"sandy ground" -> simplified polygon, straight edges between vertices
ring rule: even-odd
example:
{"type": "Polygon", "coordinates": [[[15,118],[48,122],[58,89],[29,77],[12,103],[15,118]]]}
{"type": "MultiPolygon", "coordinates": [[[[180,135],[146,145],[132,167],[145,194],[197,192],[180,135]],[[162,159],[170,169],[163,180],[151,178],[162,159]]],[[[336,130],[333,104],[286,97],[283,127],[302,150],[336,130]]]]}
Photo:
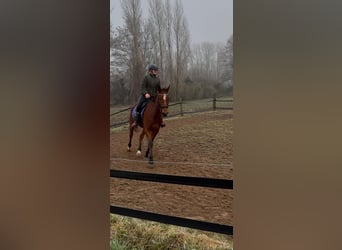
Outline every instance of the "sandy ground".
{"type": "MultiPolygon", "coordinates": [[[[155,163],[151,169],[145,158],[136,156],[139,131],[133,135],[132,152],[127,152],[128,137],[128,126],[112,130],[110,137],[111,149],[111,169],[117,169],[141,172],[187,176],[194,176],[214,178],[233,179],[233,168],[232,163],[233,149],[232,145],[233,123],[233,111],[218,111],[173,118],[166,120],[167,127],[161,129],[155,140],[153,151],[155,163]]],[[[141,210],[223,224],[232,225],[232,212],[233,190],[229,190],[157,183],[122,179],[110,178],[110,204],[141,210]]],[[[144,139],[142,151],[144,156],[147,146],[147,140],[144,139]]]]}

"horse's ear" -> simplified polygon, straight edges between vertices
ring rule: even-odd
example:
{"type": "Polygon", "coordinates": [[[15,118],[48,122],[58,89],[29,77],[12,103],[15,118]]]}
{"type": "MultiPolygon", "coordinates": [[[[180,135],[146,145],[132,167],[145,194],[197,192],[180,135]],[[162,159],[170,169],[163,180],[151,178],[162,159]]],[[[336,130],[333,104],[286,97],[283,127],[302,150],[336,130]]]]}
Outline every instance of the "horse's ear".
{"type": "Polygon", "coordinates": [[[169,91],[170,85],[166,88],[166,91],[169,91]]]}

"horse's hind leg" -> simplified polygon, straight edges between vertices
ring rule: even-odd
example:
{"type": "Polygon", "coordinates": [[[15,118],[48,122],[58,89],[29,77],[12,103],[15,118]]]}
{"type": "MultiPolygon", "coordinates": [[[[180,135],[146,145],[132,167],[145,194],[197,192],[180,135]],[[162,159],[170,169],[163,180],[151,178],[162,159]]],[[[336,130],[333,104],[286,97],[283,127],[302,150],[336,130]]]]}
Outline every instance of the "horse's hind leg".
{"type": "Polygon", "coordinates": [[[131,147],[132,143],[131,145],[133,134],[133,127],[132,129],[130,125],[129,132],[129,141],[127,149],[127,151],[131,152],[129,151],[131,151],[131,147]]]}
{"type": "Polygon", "coordinates": [[[139,137],[139,142],[138,149],[136,154],[138,155],[136,156],[140,156],[141,154],[141,149],[142,141],[144,137],[145,133],[143,129],[139,137]]]}
{"type": "Polygon", "coordinates": [[[127,151],[129,151],[130,153],[131,149],[131,145],[134,129],[132,126],[133,122],[132,114],[132,110],[130,114],[129,125],[129,141],[127,149],[127,151]]]}

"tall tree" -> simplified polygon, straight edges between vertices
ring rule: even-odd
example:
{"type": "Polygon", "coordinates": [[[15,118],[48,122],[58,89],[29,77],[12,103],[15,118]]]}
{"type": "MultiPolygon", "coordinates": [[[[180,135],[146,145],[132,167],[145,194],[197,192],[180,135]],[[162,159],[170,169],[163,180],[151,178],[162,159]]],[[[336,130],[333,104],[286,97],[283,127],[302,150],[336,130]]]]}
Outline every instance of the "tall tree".
{"type": "Polygon", "coordinates": [[[162,84],[164,81],[164,64],[165,58],[164,60],[165,54],[165,34],[164,36],[165,30],[165,25],[164,4],[162,0],[149,0],[149,23],[151,26],[153,30],[152,29],[152,34],[154,37],[153,41],[154,40],[155,42],[154,47],[156,48],[157,54],[157,61],[154,63],[158,64],[159,69],[160,67],[159,76],[160,77],[162,84]]]}
{"type": "Polygon", "coordinates": [[[233,83],[233,38],[233,34],[227,41],[223,51],[224,58],[222,64],[223,69],[221,75],[222,80],[224,83],[226,87],[232,87],[233,83]]]}
{"type": "Polygon", "coordinates": [[[191,68],[191,76],[193,80],[217,81],[219,80],[218,67],[218,59],[222,53],[222,47],[224,46],[219,43],[203,42],[199,44],[194,44],[192,47],[192,59],[190,64],[191,68]]]}
{"type": "Polygon", "coordinates": [[[131,85],[130,88],[130,96],[132,100],[136,100],[140,93],[140,88],[141,80],[143,76],[143,69],[142,50],[141,46],[142,38],[142,12],[140,0],[122,0],[121,5],[123,12],[124,25],[128,32],[128,38],[130,41],[130,47],[128,67],[128,73],[130,80],[131,85]]]}
{"type": "Polygon", "coordinates": [[[215,46],[213,43],[205,42],[201,45],[203,53],[203,54],[205,61],[204,60],[205,66],[204,64],[205,70],[205,78],[211,80],[215,79],[217,70],[216,69],[216,61],[217,63],[216,56],[215,46]]]}
{"type": "Polygon", "coordinates": [[[173,81],[173,36],[172,23],[173,19],[172,12],[172,7],[170,1],[171,0],[165,0],[164,8],[165,18],[165,32],[166,54],[165,72],[165,81],[166,85],[170,85],[173,81]]]}
{"type": "Polygon", "coordinates": [[[129,97],[130,81],[129,77],[126,73],[129,67],[131,42],[127,28],[117,27],[115,31],[112,31],[110,44],[111,44],[110,70],[110,83],[111,103],[115,104],[122,103],[120,104],[127,103],[129,97]]]}
{"type": "Polygon", "coordinates": [[[175,79],[174,98],[177,99],[179,98],[179,94],[180,86],[185,74],[187,68],[187,64],[190,56],[190,35],[186,19],[184,15],[183,6],[180,0],[175,1],[174,9],[173,28],[175,44],[175,79]]]}
{"type": "Polygon", "coordinates": [[[155,54],[153,43],[154,43],[154,39],[152,36],[153,31],[152,26],[150,23],[150,20],[146,20],[148,21],[144,21],[143,26],[142,48],[143,58],[143,64],[146,66],[152,62],[155,62],[156,59],[155,54]]]}
{"type": "Polygon", "coordinates": [[[125,27],[117,27],[115,31],[113,33],[111,51],[111,59],[113,67],[113,71],[116,73],[123,73],[127,71],[128,70],[131,58],[131,51],[132,43],[128,29],[125,27]]]}

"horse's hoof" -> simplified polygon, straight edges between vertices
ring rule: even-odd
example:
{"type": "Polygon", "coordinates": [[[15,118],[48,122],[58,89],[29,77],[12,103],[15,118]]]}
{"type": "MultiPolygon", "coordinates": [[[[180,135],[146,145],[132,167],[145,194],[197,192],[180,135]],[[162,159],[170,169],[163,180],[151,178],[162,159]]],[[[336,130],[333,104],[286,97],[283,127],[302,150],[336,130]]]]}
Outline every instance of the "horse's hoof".
{"type": "Polygon", "coordinates": [[[136,154],[137,156],[141,156],[141,151],[139,149],[136,154]]]}
{"type": "Polygon", "coordinates": [[[153,163],[154,165],[153,160],[149,160],[148,164],[149,162],[149,167],[152,167],[153,163]]]}
{"type": "Polygon", "coordinates": [[[127,147],[127,151],[130,152],[131,152],[131,148],[129,147],[127,147]]]}

